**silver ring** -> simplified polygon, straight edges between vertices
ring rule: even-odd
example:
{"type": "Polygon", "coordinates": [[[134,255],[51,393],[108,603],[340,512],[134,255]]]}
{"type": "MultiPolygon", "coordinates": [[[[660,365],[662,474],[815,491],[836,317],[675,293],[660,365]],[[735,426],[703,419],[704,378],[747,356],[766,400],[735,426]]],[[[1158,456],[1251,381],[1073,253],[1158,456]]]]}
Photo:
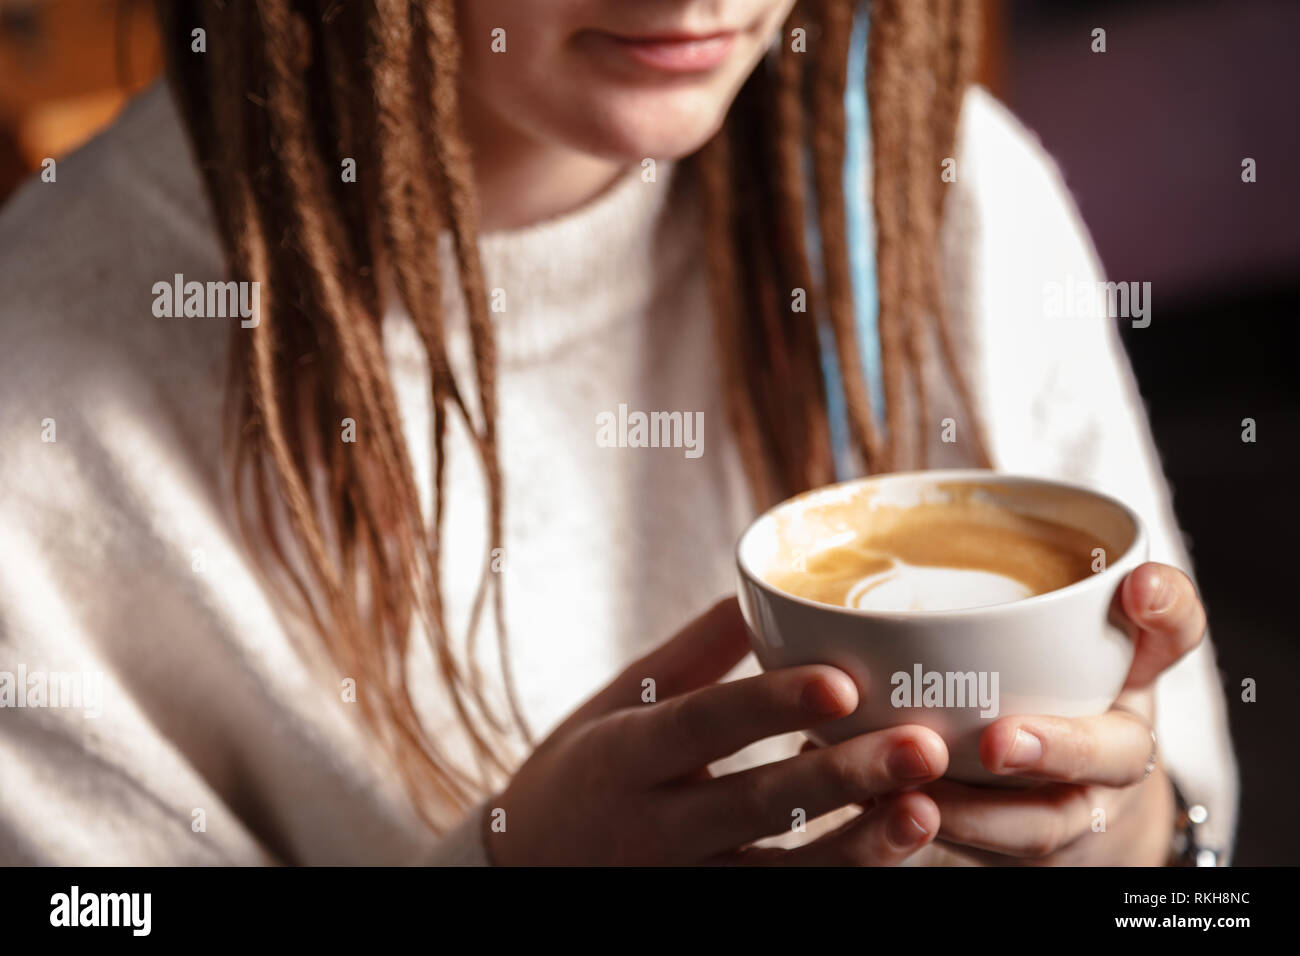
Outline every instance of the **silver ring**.
{"type": "Polygon", "coordinates": [[[1154,727],[1142,715],[1127,707],[1116,704],[1112,706],[1114,710],[1118,710],[1128,714],[1146,726],[1151,738],[1151,749],[1144,770],[1142,779],[1147,780],[1157,766],[1157,739],[1154,727]]]}

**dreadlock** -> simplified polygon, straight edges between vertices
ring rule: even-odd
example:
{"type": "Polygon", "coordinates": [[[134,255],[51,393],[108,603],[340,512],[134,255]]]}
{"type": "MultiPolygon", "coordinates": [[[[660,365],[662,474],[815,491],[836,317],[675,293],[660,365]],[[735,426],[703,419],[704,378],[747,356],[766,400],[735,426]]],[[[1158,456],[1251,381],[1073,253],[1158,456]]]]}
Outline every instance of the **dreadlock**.
{"type": "MultiPolygon", "coordinates": [[[[320,638],[334,671],[357,677],[362,714],[431,826],[442,829],[513,767],[520,743],[532,742],[511,680],[501,575],[492,573],[490,558],[504,543],[504,503],[497,428],[497,361],[478,240],[472,170],[458,109],[459,50],[453,0],[288,0],[160,2],[170,78],[199,161],[232,274],[262,286],[260,322],[235,332],[226,407],[232,480],[241,531],[320,638]],[[487,543],[463,648],[449,634],[442,583],[446,435],[454,419],[464,424],[485,476],[487,543]],[[381,317],[390,294],[407,309],[428,358],[433,454],[432,514],[425,517],[382,347],[381,317]],[[478,764],[473,772],[459,765],[426,730],[411,695],[406,663],[413,623],[417,621],[478,764]],[[458,381],[448,356],[439,238],[448,236],[469,328],[473,381],[458,381]],[[496,631],[506,714],[488,698],[473,642],[488,615],[496,631]],[[207,32],[208,56],[187,54],[194,28],[207,32]],[[365,173],[345,184],[337,169],[348,158],[365,173]],[[338,430],[345,418],[355,421],[356,443],[340,442],[338,430]]],[[[869,100],[884,410],[872,408],[855,323],[842,169],[845,153],[844,95],[855,0],[801,0],[790,15],[776,50],[745,84],[719,133],[683,167],[701,182],[708,206],[704,242],[728,414],[757,508],[835,477],[818,324],[823,316],[833,343],[854,452],[866,471],[926,465],[934,345],[963,408],[967,448],[980,463],[988,460],[941,301],[938,241],[944,191],[939,162],[952,153],[961,96],[973,69],[974,4],[969,0],[870,0],[869,100]],[[796,289],[811,302],[806,312],[790,307],[796,289]],[[805,229],[811,222],[819,249],[811,254],[805,229]],[[790,42],[794,30],[804,31],[806,51],[790,42]]]]}

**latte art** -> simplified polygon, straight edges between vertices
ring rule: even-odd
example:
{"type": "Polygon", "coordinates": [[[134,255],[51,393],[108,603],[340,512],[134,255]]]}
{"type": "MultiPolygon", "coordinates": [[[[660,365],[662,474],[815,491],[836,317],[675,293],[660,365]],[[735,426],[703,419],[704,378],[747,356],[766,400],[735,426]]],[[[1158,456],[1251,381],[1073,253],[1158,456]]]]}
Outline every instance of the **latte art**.
{"type": "Polygon", "coordinates": [[[947,778],[966,784],[1005,787],[1031,781],[989,771],[980,756],[980,741],[993,718],[1034,714],[1072,718],[1099,715],[1111,708],[1131,668],[1136,642],[1115,609],[1121,581],[1148,557],[1147,535],[1138,516],[1115,498],[1062,483],[972,469],[883,474],[816,488],[776,505],[751,524],[737,544],[738,595],[755,655],[765,671],[827,663],[843,670],[861,690],[855,713],[804,732],[822,746],[894,727],[919,723],[942,737],[948,749],[947,778]]]}
{"type": "Polygon", "coordinates": [[[888,571],[863,578],[851,587],[842,603],[846,606],[864,610],[889,611],[939,611],[1006,603],[1032,596],[1033,592],[1023,583],[993,572],[972,569],[914,566],[898,560],[888,571]]]}
{"type": "Polygon", "coordinates": [[[951,501],[922,503],[911,507],[868,507],[860,502],[844,502],[802,512],[800,534],[817,544],[806,552],[787,543],[781,559],[766,577],[770,584],[792,595],[826,604],[875,611],[942,611],[1008,603],[1065,587],[1090,576],[1098,549],[1104,554],[1105,544],[1089,533],[1063,524],[1023,515],[968,495],[957,495],[951,501]]]}

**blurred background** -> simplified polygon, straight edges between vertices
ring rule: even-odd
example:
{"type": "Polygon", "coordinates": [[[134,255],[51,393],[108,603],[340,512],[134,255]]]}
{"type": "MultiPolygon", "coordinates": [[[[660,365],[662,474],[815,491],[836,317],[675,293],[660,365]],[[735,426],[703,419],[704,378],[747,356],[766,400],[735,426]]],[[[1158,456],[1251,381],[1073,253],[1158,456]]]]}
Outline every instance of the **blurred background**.
{"type": "MultiPolygon", "coordinates": [[[[1298,696],[1290,684],[1300,672],[1293,599],[1299,591],[1294,568],[1300,541],[1296,488],[1300,465],[1300,400],[1288,327],[1300,311],[1300,63],[1292,46],[1300,31],[1300,2],[1285,0],[987,0],[982,79],[1039,137],[1061,165],[1112,280],[1152,282],[1152,323],[1143,330],[1126,329],[1125,341],[1148,407],[1214,633],[1242,772],[1243,794],[1237,864],[1300,864],[1300,824],[1294,807],[1300,764],[1296,749],[1298,696]],[[1249,677],[1258,683],[1258,702],[1241,702],[1241,683],[1249,677]],[[1242,160],[1256,160],[1257,182],[1242,183],[1242,160]],[[1240,440],[1244,418],[1256,420],[1257,442],[1240,440]],[[1105,29],[1106,53],[1093,53],[1093,30],[1105,29]]],[[[148,0],[0,0],[0,203],[46,157],[59,158],[108,123],[131,94],[153,81],[162,66],[148,0]]]]}
{"type": "Polygon", "coordinates": [[[1300,704],[1291,682],[1300,671],[1293,542],[1300,539],[1296,486],[1300,455],[1300,401],[1290,328],[1300,311],[1300,63],[1293,44],[1300,33],[1300,4],[1290,0],[1008,0],[997,11],[1002,38],[993,86],[1055,156],[1090,228],[1109,279],[1152,282],[1152,323],[1145,329],[1122,328],[1193,560],[1218,653],[1243,785],[1237,864],[1300,864],[1300,827],[1294,809],[1300,765],[1296,744],[1300,704]],[[1241,685],[1249,677],[1258,683],[1258,702],[1243,703],[1241,685]],[[1091,53],[1093,29],[1106,29],[1107,53],[1091,53]],[[1257,182],[1241,182],[1244,158],[1256,159],[1257,182]],[[1245,417],[1257,422],[1257,443],[1240,440],[1245,417]]]}
{"type": "Polygon", "coordinates": [[[130,95],[152,82],[162,67],[150,0],[0,0],[0,202],[46,157],[57,158],[81,144],[115,116],[130,95]]]}

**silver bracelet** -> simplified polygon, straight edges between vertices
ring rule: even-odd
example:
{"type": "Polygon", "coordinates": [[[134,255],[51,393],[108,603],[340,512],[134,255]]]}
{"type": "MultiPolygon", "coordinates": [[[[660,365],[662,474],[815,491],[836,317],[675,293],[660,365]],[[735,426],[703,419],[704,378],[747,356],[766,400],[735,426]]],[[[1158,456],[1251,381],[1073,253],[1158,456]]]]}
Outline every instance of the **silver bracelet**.
{"type": "Polygon", "coordinates": [[[1189,804],[1177,784],[1171,779],[1176,806],[1175,824],[1169,866],[1218,867],[1220,852],[1203,844],[1200,838],[1201,828],[1208,818],[1208,810],[1202,803],[1189,804]]]}

